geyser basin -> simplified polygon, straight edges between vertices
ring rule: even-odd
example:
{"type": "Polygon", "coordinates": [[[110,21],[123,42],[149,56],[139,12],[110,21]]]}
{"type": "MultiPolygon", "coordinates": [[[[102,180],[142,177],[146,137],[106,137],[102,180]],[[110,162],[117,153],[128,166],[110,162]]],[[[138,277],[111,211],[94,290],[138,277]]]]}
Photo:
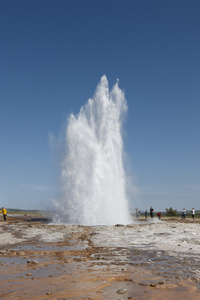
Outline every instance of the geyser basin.
{"type": "Polygon", "coordinates": [[[127,109],[127,105],[124,94],[118,86],[118,81],[113,87],[111,91],[109,91],[107,76],[103,76],[95,92],[93,99],[89,99],[85,106],[81,108],[77,116],[71,114],[68,120],[66,131],[66,153],[62,165],[62,188],[60,197],[54,203],[56,210],[56,217],[54,221],[63,223],[89,225],[110,225],[118,223],[127,224],[131,222],[131,220],[128,209],[128,200],[126,194],[126,178],[123,163],[123,143],[121,131],[123,122],[127,109]]]}

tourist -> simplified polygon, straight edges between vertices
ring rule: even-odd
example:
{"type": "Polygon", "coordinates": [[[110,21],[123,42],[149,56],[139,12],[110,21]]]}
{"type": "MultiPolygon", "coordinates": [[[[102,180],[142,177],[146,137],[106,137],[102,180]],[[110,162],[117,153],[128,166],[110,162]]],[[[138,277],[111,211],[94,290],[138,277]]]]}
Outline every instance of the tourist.
{"type": "Polygon", "coordinates": [[[136,215],[137,219],[139,219],[140,213],[140,212],[138,208],[136,208],[136,215]]]}
{"type": "Polygon", "coordinates": [[[148,215],[148,211],[146,209],[145,214],[145,219],[147,220],[148,215]]]}
{"type": "Polygon", "coordinates": [[[193,207],[191,212],[192,214],[192,218],[194,221],[195,217],[195,209],[193,207]]]}
{"type": "Polygon", "coordinates": [[[0,210],[0,214],[2,212],[4,220],[5,221],[6,221],[7,211],[4,207],[3,207],[1,211],[0,210]]]}
{"type": "Polygon", "coordinates": [[[160,220],[161,218],[161,212],[158,212],[157,215],[160,220]]]}
{"type": "Polygon", "coordinates": [[[151,218],[154,218],[154,213],[153,215],[154,209],[153,210],[152,205],[150,209],[150,214],[151,218]]]}
{"type": "Polygon", "coordinates": [[[186,214],[186,210],[187,209],[183,208],[182,213],[182,219],[185,219],[186,214]]]}

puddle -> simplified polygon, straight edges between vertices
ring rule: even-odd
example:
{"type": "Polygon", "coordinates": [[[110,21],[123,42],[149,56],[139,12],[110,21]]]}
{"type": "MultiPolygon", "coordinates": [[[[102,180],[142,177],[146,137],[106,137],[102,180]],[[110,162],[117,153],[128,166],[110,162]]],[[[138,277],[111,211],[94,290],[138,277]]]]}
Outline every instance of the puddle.
{"type": "MultiPolygon", "coordinates": [[[[43,265],[38,264],[30,266],[26,264],[28,263],[25,261],[24,263],[19,266],[19,265],[14,264],[13,267],[13,272],[6,273],[7,266],[2,266],[1,264],[1,281],[8,280],[12,280],[26,278],[32,278],[37,279],[41,278],[44,279],[50,277],[56,277],[64,275],[68,275],[73,273],[73,275],[77,273],[77,277],[80,272],[80,266],[74,262],[65,264],[66,263],[54,263],[43,265]]],[[[37,258],[37,260],[39,263],[42,261],[37,258]]],[[[9,265],[9,269],[11,267],[10,263],[9,265]]]]}
{"type": "Polygon", "coordinates": [[[46,251],[66,251],[79,250],[83,250],[87,248],[88,246],[88,242],[86,241],[79,243],[76,241],[72,241],[71,245],[62,245],[42,244],[33,245],[31,244],[25,244],[22,246],[16,246],[9,249],[7,247],[7,254],[11,254],[8,252],[17,251],[15,252],[26,251],[35,251],[39,252],[39,251],[43,252],[46,251]]]}

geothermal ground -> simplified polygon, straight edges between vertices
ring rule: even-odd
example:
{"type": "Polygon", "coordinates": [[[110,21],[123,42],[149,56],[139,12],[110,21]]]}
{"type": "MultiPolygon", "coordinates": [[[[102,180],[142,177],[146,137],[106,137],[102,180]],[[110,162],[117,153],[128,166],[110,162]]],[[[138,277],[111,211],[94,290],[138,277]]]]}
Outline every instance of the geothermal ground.
{"type": "Polygon", "coordinates": [[[147,221],[141,220],[131,225],[123,226],[124,225],[90,227],[74,225],[62,225],[48,224],[48,220],[41,216],[36,219],[30,216],[8,216],[7,222],[0,221],[0,299],[47,299],[51,300],[78,299],[98,300],[103,299],[110,300],[121,299],[200,299],[200,221],[173,219],[147,221]]]}

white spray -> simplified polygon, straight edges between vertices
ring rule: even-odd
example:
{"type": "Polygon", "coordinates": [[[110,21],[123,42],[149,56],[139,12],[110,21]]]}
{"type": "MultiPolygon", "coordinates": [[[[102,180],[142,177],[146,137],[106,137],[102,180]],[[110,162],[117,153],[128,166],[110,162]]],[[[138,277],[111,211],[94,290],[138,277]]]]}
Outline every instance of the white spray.
{"type": "Polygon", "coordinates": [[[55,201],[56,217],[54,221],[71,224],[94,225],[111,225],[119,223],[127,224],[131,222],[128,207],[128,200],[126,194],[126,179],[123,164],[123,144],[121,131],[122,129],[122,123],[127,110],[127,105],[124,94],[118,86],[118,81],[109,92],[107,77],[103,76],[97,88],[93,99],[89,99],[86,105],[80,109],[79,115],[75,116],[71,114],[68,121],[66,132],[66,153],[62,165],[62,187],[61,196],[55,201]]]}

